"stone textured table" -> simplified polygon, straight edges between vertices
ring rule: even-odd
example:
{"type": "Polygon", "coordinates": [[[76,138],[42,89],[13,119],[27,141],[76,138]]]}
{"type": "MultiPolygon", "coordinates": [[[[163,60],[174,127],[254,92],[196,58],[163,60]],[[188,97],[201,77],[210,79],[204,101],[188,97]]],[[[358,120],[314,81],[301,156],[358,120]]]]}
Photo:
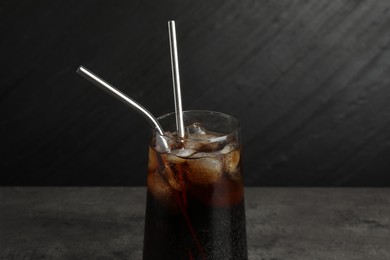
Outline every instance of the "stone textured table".
{"type": "MultiPolygon", "coordinates": [[[[0,259],[141,259],[142,252],[144,216],[146,193],[145,188],[115,187],[1,187],[0,192],[0,259]]],[[[273,260],[290,259],[310,260],[315,259],[390,259],[390,189],[348,188],[246,188],[246,202],[247,224],[249,259],[273,260]]]]}

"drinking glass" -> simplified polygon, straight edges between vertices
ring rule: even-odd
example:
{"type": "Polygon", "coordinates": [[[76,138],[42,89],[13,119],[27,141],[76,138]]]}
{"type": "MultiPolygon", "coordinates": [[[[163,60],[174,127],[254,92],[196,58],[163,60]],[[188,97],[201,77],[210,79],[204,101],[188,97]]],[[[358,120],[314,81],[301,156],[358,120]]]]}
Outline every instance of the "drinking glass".
{"type": "Polygon", "coordinates": [[[168,259],[247,259],[246,231],[245,220],[244,193],[241,166],[241,151],[240,130],[239,121],[230,115],[211,111],[184,111],[183,115],[185,128],[185,138],[177,137],[176,132],[175,113],[170,113],[157,118],[165,132],[164,136],[154,131],[149,148],[149,157],[147,181],[147,200],[145,222],[143,260],[168,259]]]}

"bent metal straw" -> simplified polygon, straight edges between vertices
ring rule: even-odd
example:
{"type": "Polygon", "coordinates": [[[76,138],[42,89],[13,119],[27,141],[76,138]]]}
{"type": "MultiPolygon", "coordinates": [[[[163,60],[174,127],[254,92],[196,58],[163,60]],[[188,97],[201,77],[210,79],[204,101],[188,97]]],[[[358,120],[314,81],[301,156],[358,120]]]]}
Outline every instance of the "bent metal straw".
{"type": "Polygon", "coordinates": [[[156,118],[146,109],[135,101],[96,75],[81,65],[76,72],[94,84],[114,97],[121,101],[135,110],[140,114],[158,131],[159,135],[157,135],[160,139],[160,143],[165,151],[169,151],[168,145],[165,139],[163,138],[164,134],[163,130],[161,126],[158,122],[156,118]]]}

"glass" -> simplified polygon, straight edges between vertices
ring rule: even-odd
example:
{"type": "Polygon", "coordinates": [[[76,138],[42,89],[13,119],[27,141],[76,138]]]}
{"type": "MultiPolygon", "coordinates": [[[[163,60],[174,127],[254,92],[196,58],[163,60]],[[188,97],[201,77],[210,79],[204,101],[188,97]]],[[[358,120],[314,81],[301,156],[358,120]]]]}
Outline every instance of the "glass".
{"type": "Polygon", "coordinates": [[[239,122],[231,116],[217,112],[207,111],[184,111],[183,115],[186,128],[186,135],[183,140],[175,136],[176,125],[174,112],[157,118],[166,133],[162,136],[155,132],[149,147],[149,159],[147,183],[147,199],[145,225],[143,260],[154,259],[247,259],[246,231],[245,220],[244,193],[241,169],[241,147],[239,122]],[[161,139],[165,139],[169,146],[171,151],[164,151],[161,139]]]}

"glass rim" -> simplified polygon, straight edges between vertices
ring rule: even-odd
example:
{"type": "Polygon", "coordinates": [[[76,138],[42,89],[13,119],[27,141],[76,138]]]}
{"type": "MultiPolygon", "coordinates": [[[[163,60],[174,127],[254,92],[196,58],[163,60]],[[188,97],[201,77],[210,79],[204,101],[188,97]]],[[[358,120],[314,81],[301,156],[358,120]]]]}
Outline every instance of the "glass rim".
{"type": "MultiPolygon", "coordinates": [[[[167,135],[164,133],[169,132],[163,128],[164,135],[162,135],[157,131],[154,130],[155,134],[163,138],[173,140],[185,140],[195,142],[199,141],[204,142],[218,142],[227,140],[231,136],[239,132],[241,127],[239,120],[232,115],[216,111],[208,110],[184,110],[182,114],[189,114],[193,113],[206,114],[217,116],[220,118],[225,118],[225,120],[229,120],[232,124],[232,130],[227,133],[218,133],[217,132],[218,136],[213,136],[209,138],[181,138],[177,136],[167,135]]],[[[170,112],[157,117],[157,121],[161,124],[161,121],[170,117],[175,118],[175,112],[170,112]]]]}

